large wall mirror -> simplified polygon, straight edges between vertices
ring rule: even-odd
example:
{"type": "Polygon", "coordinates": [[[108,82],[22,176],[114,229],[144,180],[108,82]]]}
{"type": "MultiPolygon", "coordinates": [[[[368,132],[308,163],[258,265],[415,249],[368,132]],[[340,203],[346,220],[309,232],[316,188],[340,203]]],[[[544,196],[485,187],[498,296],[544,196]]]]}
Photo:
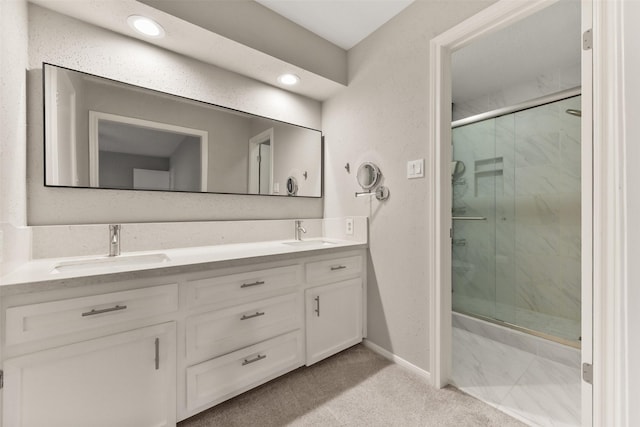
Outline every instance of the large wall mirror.
{"type": "Polygon", "coordinates": [[[112,80],[44,63],[45,133],[45,186],[70,187],[270,195],[292,196],[287,191],[287,180],[293,176],[299,185],[295,196],[322,197],[322,135],[319,131],[112,80]]]}

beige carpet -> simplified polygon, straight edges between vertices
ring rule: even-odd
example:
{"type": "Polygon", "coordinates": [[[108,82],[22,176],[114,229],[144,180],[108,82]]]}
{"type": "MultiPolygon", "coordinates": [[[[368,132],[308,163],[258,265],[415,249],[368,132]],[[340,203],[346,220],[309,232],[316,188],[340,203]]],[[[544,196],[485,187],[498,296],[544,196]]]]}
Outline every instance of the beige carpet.
{"type": "Polygon", "coordinates": [[[402,367],[392,363],[361,345],[357,345],[343,352],[307,368],[303,367],[297,370],[179,423],[178,427],[289,426],[400,426],[404,427],[419,426],[522,426],[525,425],[452,387],[438,390],[427,384],[425,380],[402,367]]]}

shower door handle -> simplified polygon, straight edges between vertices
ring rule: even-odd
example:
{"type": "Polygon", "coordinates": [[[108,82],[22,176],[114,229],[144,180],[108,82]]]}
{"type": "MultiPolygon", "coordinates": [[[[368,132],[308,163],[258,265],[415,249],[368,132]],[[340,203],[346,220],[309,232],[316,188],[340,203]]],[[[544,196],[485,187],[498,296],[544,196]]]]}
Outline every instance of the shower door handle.
{"type": "Polygon", "coordinates": [[[470,217],[458,216],[454,216],[453,215],[452,220],[461,220],[474,221],[478,221],[487,220],[487,218],[485,217],[474,217],[468,216],[470,217]]]}

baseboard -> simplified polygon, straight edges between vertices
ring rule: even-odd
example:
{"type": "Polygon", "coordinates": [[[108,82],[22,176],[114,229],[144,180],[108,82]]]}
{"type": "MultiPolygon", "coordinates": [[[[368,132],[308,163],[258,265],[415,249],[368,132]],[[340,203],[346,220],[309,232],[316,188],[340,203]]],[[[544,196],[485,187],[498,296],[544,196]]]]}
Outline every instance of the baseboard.
{"type": "Polygon", "coordinates": [[[430,382],[431,378],[430,372],[424,370],[402,358],[379,346],[373,343],[367,339],[364,339],[363,342],[364,346],[376,353],[397,364],[406,368],[430,382]]]}

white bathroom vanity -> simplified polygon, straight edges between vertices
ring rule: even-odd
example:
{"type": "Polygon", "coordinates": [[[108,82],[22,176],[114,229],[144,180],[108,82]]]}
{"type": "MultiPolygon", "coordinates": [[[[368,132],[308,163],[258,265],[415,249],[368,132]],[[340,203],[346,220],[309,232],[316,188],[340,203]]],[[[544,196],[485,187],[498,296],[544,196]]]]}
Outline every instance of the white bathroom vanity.
{"type": "Polygon", "coordinates": [[[365,335],[366,267],[366,241],[312,239],[301,242],[275,241],[163,250],[158,252],[123,253],[118,259],[94,257],[34,260],[6,279],[0,288],[2,321],[3,427],[52,426],[173,426],[178,422],[299,367],[308,366],[361,341],[365,335]]]}

